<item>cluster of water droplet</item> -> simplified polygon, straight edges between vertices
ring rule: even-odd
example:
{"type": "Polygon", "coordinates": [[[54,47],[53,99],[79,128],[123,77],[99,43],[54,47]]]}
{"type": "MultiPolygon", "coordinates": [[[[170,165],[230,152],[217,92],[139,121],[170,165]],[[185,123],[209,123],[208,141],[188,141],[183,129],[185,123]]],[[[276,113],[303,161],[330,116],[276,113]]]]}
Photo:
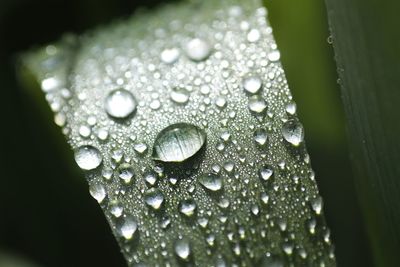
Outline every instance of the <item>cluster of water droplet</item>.
{"type": "Polygon", "coordinates": [[[138,14],[131,20],[81,38],[81,48],[70,58],[71,44],[47,47],[41,71],[42,87],[55,114],[55,121],[63,130],[75,152],[75,159],[79,167],[86,172],[90,194],[102,205],[130,266],[174,266],[181,264],[204,266],[334,266],[333,248],[322,214],[322,206],[307,153],[303,145],[304,131],[296,116],[296,106],[292,100],[280,62],[280,55],[272,36],[272,30],[266,20],[266,10],[257,4],[242,8],[238,6],[227,7],[220,3],[204,1],[195,15],[190,4],[162,8],[154,14],[138,14]],[[53,71],[44,67],[52,63],[53,71]]]}

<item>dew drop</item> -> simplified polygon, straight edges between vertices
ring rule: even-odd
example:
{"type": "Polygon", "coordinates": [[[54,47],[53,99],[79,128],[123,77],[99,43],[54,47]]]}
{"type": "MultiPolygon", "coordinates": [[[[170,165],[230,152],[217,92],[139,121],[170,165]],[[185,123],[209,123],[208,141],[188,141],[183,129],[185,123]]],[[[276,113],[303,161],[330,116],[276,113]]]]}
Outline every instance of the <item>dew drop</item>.
{"type": "Polygon", "coordinates": [[[119,119],[123,119],[127,117],[135,111],[137,107],[137,102],[133,95],[128,91],[124,89],[117,89],[110,92],[106,98],[105,103],[105,109],[108,115],[114,118],[119,119]]]}
{"type": "Polygon", "coordinates": [[[174,88],[171,93],[170,96],[171,100],[176,103],[179,104],[186,104],[188,101],[190,97],[190,95],[188,91],[186,89],[182,88],[174,88]]]}
{"type": "Polygon", "coordinates": [[[197,206],[195,202],[193,200],[189,199],[187,200],[182,200],[179,204],[179,211],[184,215],[188,217],[189,217],[193,216],[196,210],[197,206]]]}
{"type": "Polygon", "coordinates": [[[255,130],[253,135],[254,137],[254,141],[255,141],[257,145],[261,146],[265,146],[268,140],[268,135],[266,130],[262,128],[255,130]]]}
{"type": "Polygon", "coordinates": [[[106,196],[106,192],[104,187],[100,184],[96,184],[91,184],[89,187],[89,192],[93,198],[97,200],[98,203],[101,203],[104,199],[106,196]]]}
{"type": "Polygon", "coordinates": [[[259,176],[263,181],[267,181],[271,178],[273,174],[273,170],[272,167],[271,167],[267,165],[263,166],[259,169],[259,176]]]}
{"type": "Polygon", "coordinates": [[[296,111],[297,107],[295,102],[290,102],[290,103],[286,105],[285,109],[288,114],[293,115],[297,112],[296,111]]]}
{"type": "Polygon", "coordinates": [[[317,196],[317,197],[311,200],[311,204],[313,211],[314,209],[315,214],[320,215],[322,211],[323,205],[323,201],[321,196],[317,196]]]}
{"type": "Polygon", "coordinates": [[[164,201],[164,197],[162,193],[159,189],[153,188],[152,188],[147,191],[146,192],[144,198],[146,204],[155,210],[159,210],[161,207],[164,201]]]}
{"type": "Polygon", "coordinates": [[[79,134],[84,138],[88,138],[91,134],[91,128],[86,125],[81,125],[79,128],[79,134]]]}
{"type": "Polygon", "coordinates": [[[222,180],[220,176],[215,174],[210,173],[208,174],[204,174],[199,177],[199,183],[205,188],[209,190],[214,192],[219,191],[222,187],[222,180]]]}
{"type": "Polygon", "coordinates": [[[285,122],[282,128],[282,134],[285,140],[294,146],[298,146],[303,142],[304,138],[304,129],[301,123],[293,120],[288,120],[290,121],[285,122]]]}
{"type": "Polygon", "coordinates": [[[279,60],[280,58],[280,52],[276,50],[274,51],[273,51],[268,54],[268,58],[271,62],[275,62],[279,60]]]}
{"type": "Polygon", "coordinates": [[[202,61],[208,58],[211,53],[211,47],[207,41],[198,38],[194,38],[187,43],[186,48],[185,50],[187,55],[191,60],[196,61],[202,61]]]}
{"type": "Polygon", "coordinates": [[[160,132],[156,138],[153,149],[153,159],[158,160],[164,162],[182,162],[190,158],[199,152],[204,145],[206,141],[206,135],[204,131],[196,126],[191,124],[183,123],[177,123],[179,124],[174,124],[167,127],[160,132]]]}
{"type": "Polygon", "coordinates": [[[131,216],[127,216],[127,217],[121,220],[117,221],[117,230],[120,236],[121,236],[127,240],[131,240],[137,230],[138,226],[136,220],[131,216]]]}
{"type": "Polygon", "coordinates": [[[83,170],[91,170],[95,169],[100,165],[102,161],[102,157],[99,150],[92,146],[88,145],[86,146],[82,146],[78,148],[75,152],[75,160],[79,167],[83,170]]]}
{"type": "Polygon", "coordinates": [[[120,179],[124,181],[125,184],[129,184],[134,175],[134,172],[132,166],[126,163],[122,164],[121,165],[118,169],[118,175],[120,179]]]}
{"type": "Polygon", "coordinates": [[[186,261],[189,259],[191,252],[190,244],[188,240],[186,239],[180,239],[175,242],[175,244],[174,249],[177,256],[182,260],[186,261]]]}
{"type": "Polygon", "coordinates": [[[248,106],[250,111],[257,114],[261,114],[262,113],[266,110],[267,106],[266,102],[265,101],[262,97],[258,95],[254,95],[249,98],[249,102],[248,106]]]}
{"type": "Polygon", "coordinates": [[[169,48],[164,50],[163,50],[160,56],[161,60],[165,63],[167,64],[171,64],[175,63],[178,59],[180,55],[180,53],[178,49],[176,48],[169,48]]]}
{"type": "Polygon", "coordinates": [[[260,90],[262,87],[262,82],[261,78],[257,75],[251,75],[253,76],[249,76],[243,79],[242,84],[243,87],[245,91],[246,92],[250,94],[257,94],[260,90]]]}
{"type": "Polygon", "coordinates": [[[146,152],[148,148],[146,144],[142,143],[139,143],[134,145],[134,150],[138,153],[142,155],[146,152]]]}
{"type": "Polygon", "coordinates": [[[260,39],[261,35],[260,31],[257,29],[253,29],[249,31],[247,35],[247,40],[252,43],[256,42],[260,39]]]}

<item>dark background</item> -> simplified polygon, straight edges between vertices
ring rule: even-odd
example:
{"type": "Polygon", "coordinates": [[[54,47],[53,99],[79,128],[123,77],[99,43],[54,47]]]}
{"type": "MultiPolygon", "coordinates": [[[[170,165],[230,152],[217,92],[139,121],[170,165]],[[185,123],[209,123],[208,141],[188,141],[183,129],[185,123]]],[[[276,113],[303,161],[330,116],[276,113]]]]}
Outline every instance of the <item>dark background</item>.
{"type": "MultiPolygon", "coordinates": [[[[81,33],[88,29],[131,14],[138,6],[145,5],[151,8],[161,1],[136,0],[72,0],[68,1],[54,0],[0,0],[0,189],[0,257],[5,253],[26,259],[40,266],[125,266],[124,260],[97,203],[89,195],[82,175],[72,162],[72,156],[58,128],[53,125],[51,113],[43,99],[37,99],[18,86],[15,73],[18,54],[32,47],[56,40],[65,32],[81,33]]],[[[364,232],[364,225],[357,202],[348,155],[342,109],[336,75],[332,49],[328,41],[329,34],[323,2],[319,0],[292,1],[288,0],[266,0],[270,18],[281,53],[283,62],[298,108],[298,112],[306,130],[306,140],[321,193],[325,201],[325,212],[332,234],[339,266],[372,266],[367,238],[364,232]]]]}

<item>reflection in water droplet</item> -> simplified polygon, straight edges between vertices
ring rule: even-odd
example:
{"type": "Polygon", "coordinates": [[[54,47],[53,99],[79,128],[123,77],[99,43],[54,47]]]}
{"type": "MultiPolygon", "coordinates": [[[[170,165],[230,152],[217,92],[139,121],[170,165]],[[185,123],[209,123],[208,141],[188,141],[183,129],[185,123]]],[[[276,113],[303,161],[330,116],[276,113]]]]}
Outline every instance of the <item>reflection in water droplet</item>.
{"type": "Polygon", "coordinates": [[[219,191],[222,187],[222,181],[221,177],[215,174],[209,173],[211,174],[204,174],[199,177],[199,183],[207,189],[211,191],[219,191]]]}
{"type": "Polygon", "coordinates": [[[185,260],[186,262],[189,258],[191,253],[191,250],[189,242],[187,239],[180,239],[175,242],[175,244],[174,249],[176,254],[181,260],[185,260]]]}
{"type": "Polygon", "coordinates": [[[250,94],[257,94],[260,90],[262,87],[262,82],[261,78],[257,75],[253,75],[243,79],[242,84],[243,87],[246,92],[250,94]]]}
{"type": "Polygon", "coordinates": [[[126,118],[136,110],[137,104],[136,100],[132,94],[128,91],[124,89],[117,89],[110,92],[106,98],[105,103],[105,109],[108,115],[114,118],[121,119],[126,118]]]}
{"type": "Polygon", "coordinates": [[[184,215],[188,217],[189,217],[193,216],[196,210],[197,206],[195,202],[191,199],[187,199],[189,200],[184,200],[179,203],[179,211],[184,215]]]}
{"type": "Polygon", "coordinates": [[[211,53],[211,46],[204,40],[197,38],[196,38],[189,41],[186,46],[186,53],[189,58],[194,61],[202,61],[208,58],[211,53]]]}
{"type": "Polygon", "coordinates": [[[102,161],[102,157],[98,149],[92,146],[88,145],[89,146],[82,146],[78,148],[75,152],[75,160],[79,167],[83,170],[91,170],[95,169],[100,165],[102,161]]]}
{"type": "Polygon", "coordinates": [[[262,113],[266,110],[267,106],[266,102],[265,101],[262,97],[258,95],[254,95],[249,98],[249,102],[248,106],[250,111],[257,114],[261,114],[262,113]]]}
{"type": "Polygon", "coordinates": [[[205,132],[201,129],[194,125],[189,124],[185,123],[177,123],[169,126],[162,130],[158,135],[155,141],[153,149],[153,158],[160,161],[167,162],[182,162],[190,158],[200,151],[204,145],[206,140],[206,136],[205,132]]]}
{"type": "Polygon", "coordinates": [[[127,217],[117,221],[117,230],[120,236],[121,236],[127,240],[133,239],[132,238],[136,232],[138,227],[136,220],[131,216],[127,216],[127,217]]]}
{"type": "Polygon", "coordinates": [[[282,128],[282,134],[285,140],[290,143],[294,146],[298,146],[303,142],[304,138],[304,131],[303,127],[301,123],[293,120],[288,120],[290,121],[285,122],[282,128]]]}
{"type": "Polygon", "coordinates": [[[188,91],[186,89],[182,88],[174,88],[171,93],[170,96],[172,101],[178,104],[184,104],[188,102],[190,95],[188,91]]]}
{"type": "Polygon", "coordinates": [[[180,55],[180,53],[178,49],[176,48],[169,48],[171,49],[167,49],[163,50],[160,56],[161,60],[165,63],[167,64],[171,64],[175,63],[178,59],[180,55]]]}
{"type": "Polygon", "coordinates": [[[154,209],[155,210],[161,209],[160,208],[164,201],[164,197],[162,193],[159,189],[154,188],[150,188],[145,194],[144,199],[147,205],[148,205],[154,209]]]}
{"type": "Polygon", "coordinates": [[[89,191],[92,197],[97,200],[98,203],[101,203],[104,199],[106,196],[106,192],[104,188],[101,184],[97,184],[91,184],[89,187],[89,191]]]}

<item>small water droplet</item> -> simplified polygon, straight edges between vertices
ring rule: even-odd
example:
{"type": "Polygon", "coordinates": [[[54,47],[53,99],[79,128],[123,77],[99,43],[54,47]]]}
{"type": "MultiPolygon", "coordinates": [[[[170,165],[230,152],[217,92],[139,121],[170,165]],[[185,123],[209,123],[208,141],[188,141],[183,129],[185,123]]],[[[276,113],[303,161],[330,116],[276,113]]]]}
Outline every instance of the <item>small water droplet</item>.
{"type": "Polygon", "coordinates": [[[311,200],[311,204],[312,208],[317,215],[320,215],[322,211],[323,205],[323,201],[321,196],[319,196],[315,197],[315,198],[311,200]]]}
{"type": "Polygon", "coordinates": [[[261,146],[265,146],[268,140],[268,135],[266,130],[262,128],[255,130],[253,135],[254,137],[254,141],[255,141],[257,145],[261,146]]]}
{"type": "Polygon", "coordinates": [[[84,138],[88,138],[91,134],[91,128],[86,125],[81,125],[79,128],[79,134],[84,138]]]}
{"type": "Polygon", "coordinates": [[[124,89],[117,89],[110,92],[106,98],[105,103],[105,109],[108,115],[114,118],[119,119],[124,119],[130,115],[136,110],[137,106],[137,102],[133,95],[128,91],[124,89]]]}
{"type": "Polygon", "coordinates": [[[252,75],[243,79],[242,84],[243,87],[246,93],[247,92],[249,94],[255,94],[259,93],[259,92],[262,87],[262,79],[257,75],[252,75]]]}
{"type": "Polygon", "coordinates": [[[153,188],[152,188],[145,192],[145,194],[144,199],[147,205],[148,205],[154,209],[155,210],[159,210],[161,207],[164,201],[164,197],[162,193],[159,189],[153,188]]]}
{"type": "Polygon", "coordinates": [[[186,261],[189,259],[191,252],[190,244],[188,240],[183,238],[184,239],[178,239],[175,243],[174,249],[177,256],[182,260],[186,261]]]}
{"type": "Polygon", "coordinates": [[[215,105],[219,108],[222,109],[226,107],[227,103],[226,99],[223,97],[217,97],[215,101],[215,105]]]}
{"type": "Polygon", "coordinates": [[[271,62],[275,62],[279,60],[280,58],[280,52],[276,50],[274,51],[273,51],[268,54],[268,58],[271,62]]]}
{"type": "Polygon", "coordinates": [[[106,196],[106,192],[104,188],[101,184],[95,183],[96,184],[91,184],[89,187],[89,191],[92,197],[97,200],[98,203],[101,203],[104,199],[106,196]]]}
{"type": "Polygon", "coordinates": [[[142,155],[146,152],[148,148],[146,144],[142,143],[139,143],[134,145],[134,150],[138,153],[142,155]]]}
{"type": "Polygon", "coordinates": [[[170,96],[170,97],[172,100],[174,102],[178,104],[186,104],[188,101],[190,97],[190,95],[188,91],[186,89],[182,88],[174,88],[171,93],[170,96]]]}
{"type": "Polygon", "coordinates": [[[99,150],[92,146],[88,145],[86,146],[82,146],[78,148],[75,152],[75,160],[79,167],[83,170],[91,170],[95,169],[100,165],[102,161],[102,157],[99,150]]]}
{"type": "Polygon", "coordinates": [[[194,125],[189,124],[185,123],[177,123],[169,126],[162,130],[158,135],[155,141],[153,149],[153,159],[165,162],[182,162],[190,158],[199,152],[204,145],[206,141],[206,136],[205,131],[201,129],[194,125]]]}
{"type": "Polygon", "coordinates": [[[122,214],[124,209],[123,208],[121,205],[119,205],[117,201],[113,201],[110,206],[110,212],[115,218],[119,218],[122,214]]]}
{"type": "Polygon", "coordinates": [[[145,180],[149,185],[154,186],[157,181],[157,177],[153,172],[149,172],[145,174],[144,177],[145,180]]]}
{"type": "Polygon", "coordinates": [[[207,41],[198,38],[194,38],[187,43],[186,48],[185,50],[187,55],[191,60],[196,61],[202,61],[208,58],[211,53],[211,47],[207,41]]]}
{"type": "Polygon", "coordinates": [[[176,48],[167,48],[169,49],[164,49],[161,54],[160,57],[163,62],[167,64],[171,64],[175,63],[178,59],[180,55],[180,53],[178,49],[176,48]]]}
{"type": "Polygon", "coordinates": [[[121,236],[127,240],[131,240],[135,233],[136,233],[138,226],[136,221],[132,216],[128,216],[119,221],[118,219],[117,224],[117,230],[120,236],[121,236]]]}
{"type": "Polygon", "coordinates": [[[188,217],[189,217],[193,216],[195,212],[197,207],[196,203],[191,199],[187,199],[189,200],[182,200],[179,204],[179,211],[184,215],[188,217]]]}
{"type": "Polygon", "coordinates": [[[261,96],[257,95],[254,95],[249,98],[249,102],[248,106],[250,111],[257,114],[261,114],[262,113],[266,110],[267,106],[266,102],[265,101],[261,96]]]}
{"type": "Polygon", "coordinates": [[[215,174],[210,173],[208,174],[204,174],[199,177],[199,183],[207,189],[214,192],[219,191],[222,187],[222,180],[220,176],[215,174]]]}
{"type": "Polygon", "coordinates": [[[290,121],[285,122],[282,128],[282,134],[285,140],[294,146],[298,146],[303,142],[304,138],[304,131],[303,127],[301,123],[293,120],[288,120],[290,121]]]}
{"type": "Polygon", "coordinates": [[[157,99],[153,99],[155,100],[151,101],[150,106],[151,109],[156,110],[158,110],[161,106],[161,102],[157,99]]]}
{"type": "Polygon", "coordinates": [[[287,104],[285,108],[286,112],[291,115],[294,115],[296,112],[297,107],[295,102],[291,102],[287,104]]]}

